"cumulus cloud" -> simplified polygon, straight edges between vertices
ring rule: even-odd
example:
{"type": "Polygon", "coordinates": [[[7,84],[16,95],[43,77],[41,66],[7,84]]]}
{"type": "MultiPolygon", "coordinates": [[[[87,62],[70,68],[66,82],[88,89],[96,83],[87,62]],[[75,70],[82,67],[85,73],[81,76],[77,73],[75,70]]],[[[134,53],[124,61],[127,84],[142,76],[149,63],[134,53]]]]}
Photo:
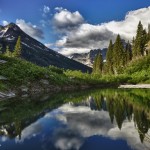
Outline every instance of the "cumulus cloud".
{"type": "Polygon", "coordinates": [[[124,20],[118,21],[111,21],[107,23],[104,23],[96,25],[89,24],[84,22],[84,20],[82,16],[79,12],[73,13],[68,11],[68,10],[61,8],[57,8],[55,9],[59,11],[54,15],[54,22],[59,32],[61,31],[66,34],[64,35],[56,42],[56,46],[60,47],[60,53],[65,54],[63,55],[68,55],[72,53],[78,52],[80,53],[89,51],[91,49],[95,49],[108,47],[108,42],[109,44],[110,39],[115,40],[117,34],[120,34],[123,39],[127,40],[131,40],[136,33],[138,23],[141,19],[144,28],[147,28],[148,23],[150,23],[150,7],[147,8],[144,8],[128,12],[125,17],[124,20]]]}
{"type": "Polygon", "coordinates": [[[3,26],[5,26],[9,24],[9,22],[5,20],[2,21],[3,26]]]}
{"type": "Polygon", "coordinates": [[[84,18],[82,16],[78,11],[74,12],[71,12],[66,9],[61,8],[58,7],[54,9],[57,11],[53,18],[53,23],[55,27],[58,31],[69,30],[79,25],[84,22],[84,18]]]}
{"type": "Polygon", "coordinates": [[[33,25],[33,24],[29,22],[25,22],[25,20],[21,19],[17,19],[16,22],[17,25],[25,32],[29,35],[33,37],[34,38],[39,39],[43,39],[44,38],[44,34],[42,30],[35,25],[33,25]]]}
{"type": "Polygon", "coordinates": [[[95,26],[96,25],[86,24],[84,23],[77,28],[66,33],[66,36],[63,36],[62,39],[61,39],[56,42],[56,46],[61,47],[62,47],[61,52],[61,53],[65,55],[69,55],[74,52],[80,52],[78,53],[86,52],[92,49],[101,48],[107,47],[109,42],[109,39],[115,40],[116,36],[117,35],[103,26],[99,25],[95,26]]]}
{"type": "Polygon", "coordinates": [[[116,34],[118,34],[119,33],[122,37],[126,39],[130,39],[131,40],[135,35],[139,21],[142,21],[142,23],[145,29],[146,28],[147,28],[149,22],[150,24],[150,7],[147,8],[144,8],[133,11],[128,12],[123,21],[112,21],[108,23],[103,24],[106,28],[116,34]]]}

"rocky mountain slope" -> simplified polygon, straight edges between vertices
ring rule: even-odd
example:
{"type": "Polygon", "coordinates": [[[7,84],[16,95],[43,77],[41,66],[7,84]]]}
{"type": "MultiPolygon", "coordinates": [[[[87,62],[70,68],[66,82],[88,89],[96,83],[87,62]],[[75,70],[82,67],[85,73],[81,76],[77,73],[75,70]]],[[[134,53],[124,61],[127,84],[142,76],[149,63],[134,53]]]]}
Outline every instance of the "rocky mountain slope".
{"type": "MultiPolygon", "coordinates": [[[[96,56],[99,52],[101,52],[104,62],[106,59],[107,48],[102,48],[104,49],[98,49],[90,50],[90,52],[86,53],[80,53],[82,54],[75,53],[69,56],[69,58],[70,58],[81,63],[90,67],[94,66],[93,65],[94,60],[96,56]]],[[[122,41],[124,48],[126,47],[127,43],[123,38],[122,41]]]]}
{"type": "Polygon", "coordinates": [[[91,72],[92,69],[89,67],[66,57],[48,48],[38,41],[34,39],[21,30],[16,24],[12,23],[8,24],[10,25],[4,26],[0,26],[0,51],[4,52],[6,50],[6,46],[9,46],[10,50],[13,51],[14,47],[19,36],[21,36],[21,40],[22,50],[21,57],[26,60],[41,66],[46,66],[53,65],[62,68],[74,70],[80,70],[84,72],[88,72],[87,71],[91,72]]]}
{"type": "Polygon", "coordinates": [[[75,53],[69,56],[69,58],[70,58],[81,63],[86,65],[90,67],[94,66],[93,65],[94,59],[96,55],[100,52],[101,52],[104,60],[105,60],[106,56],[107,48],[106,48],[102,49],[103,50],[99,49],[91,50],[90,52],[86,53],[80,53],[82,54],[75,53]]]}

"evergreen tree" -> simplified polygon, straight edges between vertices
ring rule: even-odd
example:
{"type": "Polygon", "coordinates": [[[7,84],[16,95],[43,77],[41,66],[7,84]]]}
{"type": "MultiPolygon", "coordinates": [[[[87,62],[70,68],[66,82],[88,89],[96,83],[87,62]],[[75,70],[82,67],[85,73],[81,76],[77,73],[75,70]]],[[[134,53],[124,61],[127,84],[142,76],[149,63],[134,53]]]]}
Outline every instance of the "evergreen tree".
{"type": "Polygon", "coordinates": [[[15,48],[13,53],[14,57],[20,57],[22,48],[21,45],[21,37],[19,36],[16,43],[15,48]]]}
{"type": "Polygon", "coordinates": [[[130,61],[132,60],[132,52],[131,45],[128,40],[128,44],[127,42],[125,50],[126,58],[126,64],[130,61]]]}
{"type": "Polygon", "coordinates": [[[109,74],[113,73],[113,46],[112,41],[111,39],[109,45],[106,55],[106,63],[107,69],[107,73],[111,73],[109,74]]]}
{"type": "Polygon", "coordinates": [[[0,43],[0,53],[2,53],[2,45],[0,43]]]}
{"type": "Polygon", "coordinates": [[[6,50],[7,45],[6,44],[6,39],[7,38],[4,37],[0,38],[1,48],[1,53],[2,53],[6,52],[3,50],[6,50]]]}
{"type": "Polygon", "coordinates": [[[133,51],[133,56],[134,58],[137,57],[145,55],[144,54],[145,49],[145,45],[147,42],[146,37],[147,35],[146,30],[143,30],[143,26],[141,22],[141,20],[138,25],[136,36],[132,51],[133,51]]]}
{"type": "Polygon", "coordinates": [[[147,44],[149,40],[148,39],[148,35],[145,29],[143,31],[143,41],[142,39],[143,50],[142,55],[146,55],[146,44],[147,44]]]}
{"type": "Polygon", "coordinates": [[[12,57],[11,50],[10,52],[9,46],[6,46],[6,52],[3,54],[8,57],[12,57]]]}
{"type": "Polygon", "coordinates": [[[96,69],[97,57],[99,55],[96,55],[96,56],[93,63],[93,71],[91,72],[96,73],[96,69]]]}
{"type": "Polygon", "coordinates": [[[102,73],[103,64],[103,60],[102,55],[100,52],[95,58],[93,66],[93,73],[99,74],[97,73],[102,73]]]}
{"type": "Polygon", "coordinates": [[[150,24],[148,24],[148,31],[147,35],[148,37],[148,41],[150,41],[150,24]]]}
{"type": "Polygon", "coordinates": [[[121,40],[119,33],[114,44],[113,51],[113,68],[115,73],[117,73],[117,70],[124,65],[124,58],[125,60],[124,53],[124,49],[123,44],[121,40]]]}
{"type": "Polygon", "coordinates": [[[96,72],[101,74],[102,73],[103,65],[103,61],[102,54],[100,52],[97,57],[96,70],[96,72]]]}

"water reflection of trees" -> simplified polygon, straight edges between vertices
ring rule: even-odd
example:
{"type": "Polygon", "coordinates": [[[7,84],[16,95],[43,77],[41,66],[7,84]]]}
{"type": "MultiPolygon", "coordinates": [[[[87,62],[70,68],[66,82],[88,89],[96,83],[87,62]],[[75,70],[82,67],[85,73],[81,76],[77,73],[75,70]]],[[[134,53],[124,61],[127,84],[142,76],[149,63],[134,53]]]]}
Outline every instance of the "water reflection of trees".
{"type": "Polygon", "coordinates": [[[108,111],[110,118],[111,123],[114,123],[115,120],[120,130],[121,130],[123,122],[127,119],[130,121],[134,120],[135,127],[138,131],[141,142],[147,139],[150,143],[150,138],[147,134],[150,127],[150,96],[148,91],[142,90],[131,91],[109,90],[96,90],[96,91],[80,93],[76,93],[64,95],[65,94],[54,96],[55,97],[50,96],[46,97],[36,98],[33,100],[24,100],[22,101],[18,100],[6,101],[0,103],[0,108],[3,108],[3,111],[0,111],[0,135],[5,135],[11,138],[18,136],[21,140],[21,133],[24,128],[28,126],[32,123],[36,121],[38,118],[43,116],[49,109],[55,108],[59,106],[65,102],[72,101],[74,105],[80,105],[89,106],[92,110],[96,110],[100,111],[101,110],[108,111]],[[87,99],[86,101],[82,101],[83,99],[87,99]],[[13,110],[12,108],[13,105],[13,110]]]}
{"type": "Polygon", "coordinates": [[[94,109],[100,110],[104,109],[103,110],[107,109],[107,110],[109,113],[111,123],[113,123],[115,118],[117,124],[119,129],[121,130],[123,122],[127,119],[130,121],[133,119],[135,124],[135,127],[138,131],[141,142],[143,142],[146,135],[146,139],[150,142],[150,136],[147,134],[150,127],[149,110],[147,107],[149,107],[150,108],[148,105],[142,105],[142,103],[147,103],[143,97],[146,95],[141,95],[140,93],[139,98],[137,94],[133,96],[129,93],[128,94],[123,92],[122,95],[119,91],[118,94],[116,91],[114,92],[111,91],[110,93],[106,92],[107,93],[103,92],[96,93],[96,95],[93,95],[93,100],[94,100],[97,107],[97,108],[94,109]],[[141,99],[140,103],[136,103],[136,98],[141,99]],[[106,106],[106,109],[105,107],[102,106],[106,106]]]}

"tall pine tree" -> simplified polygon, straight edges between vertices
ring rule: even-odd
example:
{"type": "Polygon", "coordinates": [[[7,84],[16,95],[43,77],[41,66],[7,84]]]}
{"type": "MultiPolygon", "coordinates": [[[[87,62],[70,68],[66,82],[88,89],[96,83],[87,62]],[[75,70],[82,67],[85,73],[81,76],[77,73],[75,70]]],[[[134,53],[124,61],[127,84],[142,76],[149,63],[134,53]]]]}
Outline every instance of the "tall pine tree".
{"type": "Polygon", "coordinates": [[[148,24],[148,32],[147,37],[148,35],[148,41],[150,41],[150,24],[148,24]]]}
{"type": "Polygon", "coordinates": [[[96,73],[96,70],[97,58],[98,55],[96,55],[93,63],[93,68],[92,72],[95,73],[96,73]]]}
{"type": "Polygon", "coordinates": [[[19,36],[17,40],[13,54],[14,57],[20,57],[22,48],[21,43],[21,37],[19,36]]]}
{"type": "Polygon", "coordinates": [[[102,74],[103,65],[103,61],[102,54],[100,53],[95,57],[93,67],[93,73],[98,74],[102,74]]]}
{"type": "Polygon", "coordinates": [[[112,74],[113,72],[113,46],[112,41],[111,39],[109,45],[106,55],[106,67],[107,73],[112,74]]]}
{"type": "Polygon", "coordinates": [[[143,29],[143,24],[142,26],[141,20],[138,25],[136,36],[132,51],[133,51],[133,57],[135,58],[141,56],[145,55],[144,54],[145,49],[145,45],[147,42],[147,37],[146,39],[147,35],[146,30],[143,29]]]}
{"type": "Polygon", "coordinates": [[[124,53],[124,49],[123,44],[121,40],[119,33],[114,44],[113,51],[113,65],[114,73],[116,74],[118,69],[123,66],[124,66],[124,62],[125,58],[124,53]]]}
{"type": "Polygon", "coordinates": [[[128,44],[127,42],[125,49],[126,59],[126,64],[130,61],[132,60],[132,52],[131,45],[128,40],[128,44]]]}
{"type": "Polygon", "coordinates": [[[100,52],[97,57],[97,64],[96,62],[97,73],[98,73],[102,74],[103,65],[103,61],[102,54],[100,52]]]}

